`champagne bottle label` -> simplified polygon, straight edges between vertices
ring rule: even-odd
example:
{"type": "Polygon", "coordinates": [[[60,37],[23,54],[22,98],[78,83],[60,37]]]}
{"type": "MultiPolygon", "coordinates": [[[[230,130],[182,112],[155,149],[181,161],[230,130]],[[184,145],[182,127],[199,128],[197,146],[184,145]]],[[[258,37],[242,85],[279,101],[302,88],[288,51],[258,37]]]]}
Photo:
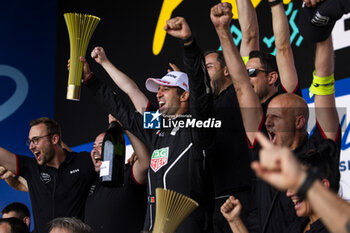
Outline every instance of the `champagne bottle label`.
{"type": "Polygon", "coordinates": [[[111,168],[112,169],[110,162],[113,161],[114,147],[113,143],[111,141],[107,140],[106,140],[104,144],[104,150],[103,155],[104,155],[102,163],[100,170],[100,177],[106,176],[105,177],[107,178],[108,176],[108,180],[112,180],[112,177],[110,177],[112,174],[111,168]]]}
{"type": "Polygon", "coordinates": [[[105,176],[109,176],[109,175],[110,171],[109,173],[110,165],[110,161],[103,161],[100,168],[100,177],[105,176]]]}
{"type": "Polygon", "coordinates": [[[103,141],[102,160],[102,164],[100,170],[100,175],[102,184],[106,186],[110,186],[119,187],[123,185],[123,177],[125,158],[125,143],[122,129],[120,127],[116,122],[112,122],[111,127],[107,130],[103,141]]]}

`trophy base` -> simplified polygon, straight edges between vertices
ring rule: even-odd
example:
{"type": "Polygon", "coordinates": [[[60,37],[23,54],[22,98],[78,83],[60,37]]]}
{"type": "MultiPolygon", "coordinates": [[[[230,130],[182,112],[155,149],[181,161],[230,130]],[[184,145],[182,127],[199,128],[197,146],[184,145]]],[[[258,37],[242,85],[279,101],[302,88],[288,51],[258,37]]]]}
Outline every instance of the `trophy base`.
{"type": "Polygon", "coordinates": [[[80,92],[81,86],[76,85],[72,84],[69,84],[67,88],[67,94],[66,99],[75,101],[79,101],[80,99],[80,92]]]}

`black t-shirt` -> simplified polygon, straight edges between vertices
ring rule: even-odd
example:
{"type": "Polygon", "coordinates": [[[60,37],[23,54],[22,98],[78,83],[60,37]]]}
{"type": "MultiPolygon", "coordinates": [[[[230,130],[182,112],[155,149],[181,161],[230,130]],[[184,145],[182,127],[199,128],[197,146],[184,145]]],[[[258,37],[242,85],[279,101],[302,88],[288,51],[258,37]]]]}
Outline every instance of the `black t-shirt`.
{"type": "MultiPolygon", "coordinates": [[[[295,220],[291,216],[295,215],[294,205],[293,205],[291,200],[278,200],[285,197],[282,197],[286,194],[277,190],[270,185],[263,181],[259,179],[257,179],[255,190],[255,195],[257,199],[257,203],[260,216],[260,223],[262,228],[266,224],[266,232],[285,232],[286,228],[295,220]],[[276,202],[283,207],[275,208],[276,202]],[[276,194],[279,197],[275,200],[273,199],[276,194]],[[267,219],[270,214],[269,220],[267,219]]],[[[297,157],[312,149],[315,149],[327,139],[323,131],[317,122],[314,132],[311,136],[307,135],[299,146],[293,151],[297,157]]],[[[336,145],[338,145],[338,149],[334,151],[335,155],[330,156],[339,162],[340,152],[341,137],[340,136],[340,129],[338,135],[335,139],[336,145]]],[[[258,142],[251,150],[254,158],[258,159],[259,157],[260,146],[258,142]]]]}
{"type": "Polygon", "coordinates": [[[133,177],[132,168],[130,165],[126,165],[124,172],[124,185],[121,187],[107,187],[102,185],[100,177],[97,179],[91,187],[89,195],[86,202],[85,211],[85,223],[92,227],[95,233],[138,233],[142,230],[145,218],[145,214],[147,207],[147,200],[146,185],[141,185],[136,182],[133,177]]]}
{"type": "Polygon", "coordinates": [[[17,155],[18,169],[18,174],[27,180],[35,225],[34,226],[36,232],[41,233],[48,233],[48,223],[53,219],[59,217],[75,217],[83,220],[84,209],[85,203],[91,184],[96,177],[96,173],[89,153],[85,152],[77,153],[65,151],[67,156],[58,169],[44,165],[38,165],[36,159],[25,156],[17,155]]]}
{"type": "MultiPolygon", "coordinates": [[[[309,219],[308,217],[305,217],[301,218],[297,218],[293,224],[288,228],[287,233],[303,233],[305,228],[310,220],[309,219]]],[[[320,219],[319,219],[310,225],[310,229],[304,233],[329,233],[329,232],[324,225],[320,219]]]]}
{"type": "Polygon", "coordinates": [[[238,193],[238,192],[250,190],[252,173],[250,166],[249,149],[246,142],[245,132],[237,98],[233,85],[231,85],[219,94],[214,100],[214,111],[215,119],[221,120],[222,123],[221,128],[217,129],[213,146],[208,152],[212,174],[214,188],[216,197],[223,195],[228,195],[238,193]]]}
{"type": "MultiPolygon", "coordinates": [[[[290,199],[285,196],[285,192],[280,192],[267,183],[257,178],[253,188],[253,192],[257,202],[259,217],[259,221],[261,229],[265,229],[265,232],[285,232],[288,226],[297,218],[294,209],[294,205],[290,199]]],[[[319,144],[326,140],[326,138],[318,123],[316,129],[311,136],[306,136],[302,142],[293,152],[298,156],[298,154],[302,154],[311,149],[317,148],[319,144]]],[[[252,160],[259,160],[260,145],[255,141],[252,146],[249,143],[252,160]]],[[[281,85],[277,93],[269,98],[269,99],[262,104],[264,115],[266,115],[267,108],[272,99],[278,95],[286,92],[281,85]]],[[[266,135],[267,135],[267,131],[264,118],[263,117],[261,124],[260,131],[266,135]]],[[[293,93],[301,96],[301,92],[299,84],[293,93]]],[[[335,140],[337,145],[340,145],[341,137],[338,136],[335,140]]],[[[340,150],[337,150],[338,155],[334,157],[339,159],[340,150]]]]}

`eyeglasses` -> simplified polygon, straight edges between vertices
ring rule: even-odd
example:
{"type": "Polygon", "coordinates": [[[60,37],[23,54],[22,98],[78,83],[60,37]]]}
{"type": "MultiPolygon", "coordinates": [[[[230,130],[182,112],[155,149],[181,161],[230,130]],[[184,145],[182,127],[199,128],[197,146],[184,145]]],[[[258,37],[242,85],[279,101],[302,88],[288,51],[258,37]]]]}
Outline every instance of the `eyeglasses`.
{"type": "Polygon", "coordinates": [[[47,135],[34,137],[31,139],[27,139],[26,142],[27,146],[30,146],[31,143],[35,144],[33,145],[38,145],[39,141],[39,139],[49,136],[53,135],[54,134],[49,134],[47,135]]]}
{"type": "Polygon", "coordinates": [[[267,71],[254,68],[250,68],[248,69],[247,70],[248,76],[251,77],[256,77],[259,71],[260,72],[270,73],[267,71]]]}

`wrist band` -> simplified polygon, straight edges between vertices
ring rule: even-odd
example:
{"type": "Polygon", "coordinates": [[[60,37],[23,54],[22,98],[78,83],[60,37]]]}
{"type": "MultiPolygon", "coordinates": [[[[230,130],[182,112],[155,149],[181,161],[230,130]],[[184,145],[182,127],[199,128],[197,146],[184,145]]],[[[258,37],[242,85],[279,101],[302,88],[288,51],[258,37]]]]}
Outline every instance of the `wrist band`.
{"type": "Polygon", "coordinates": [[[185,44],[190,42],[194,40],[193,34],[191,34],[191,36],[187,38],[182,40],[183,43],[185,44]]]}
{"type": "Polygon", "coordinates": [[[308,170],[308,172],[307,176],[305,180],[297,192],[297,194],[296,194],[300,200],[301,201],[305,199],[306,195],[307,192],[314,182],[314,181],[318,179],[318,169],[316,168],[312,168],[308,170]]]}
{"type": "Polygon", "coordinates": [[[89,77],[87,77],[83,79],[82,78],[82,83],[86,83],[85,84],[93,77],[94,73],[93,72],[89,72],[91,73],[87,76],[89,77]]]}
{"type": "Polygon", "coordinates": [[[267,4],[271,7],[276,5],[282,2],[282,0],[277,0],[270,2],[268,0],[267,4]]]}
{"type": "Polygon", "coordinates": [[[249,59],[249,56],[242,56],[242,59],[245,65],[246,65],[249,59]]]}
{"type": "Polygon", "coordinates": [[[334,84],[334,73],[326,77],[320,77],[315,75],[315,70],[313,73],[313,81],[309,89],[309,93],[310,99],[314,94],[317,95],[330,95],[335,93],[334,84]]]}

